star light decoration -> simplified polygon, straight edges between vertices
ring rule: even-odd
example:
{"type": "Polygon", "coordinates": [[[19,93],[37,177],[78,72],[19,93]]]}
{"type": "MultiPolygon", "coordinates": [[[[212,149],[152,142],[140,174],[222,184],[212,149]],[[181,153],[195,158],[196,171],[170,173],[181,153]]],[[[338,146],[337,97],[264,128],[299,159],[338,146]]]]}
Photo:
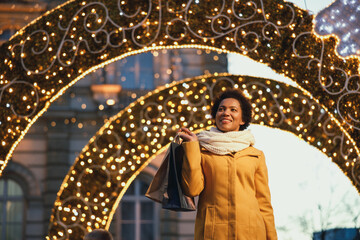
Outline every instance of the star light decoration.
{"type": "Polygon", "coordinates": [[[316,33],[324,36],[333,34],[339,38],[339,43],[336,49],[341,56],[345,57],[349,56],[354,55],[360,56],[360,5],[358,0],[336,0],[328,7],[324,9],[318,13],[315,19],[315,29],[316,33]]]}
{"type": "Polygon", "coordinates": [[[108,228],[119,202],[133,180],[150,161],[158,154],[163,151],[173,138],[179,128],[184,126],[195,132],[214,126],[210,111],[212,99],[227,88],[240,88],[247,96],[251,96],[252,106],[254,110],[253,123],[291,132],[321,151],[342,169],[347,176],[354,177],[354,164],[353,159],[357,159],[356,146],[339,122],[335,119],[307,92],[277,81],[246,76],[240,76],[225,74],[216,75],[202,76],[167,85],[161,89],[157,89],[133,103],[109,120],[88,143],[80,153],[62,185],[54,206],[50,223],[49,234],[49,239],[82,239],[84,233],[95,228],[108,228]]]}
{"type": "Polygon", "coordinates": [[[48,12],[22,29],[7,42],[0,46],[0,133],[1,137],[0,172],[4,169],[15,148],[27,132],[30,127],[59,96],[80,79],[89,73],[110,63],[132,55],[159,49],[194,48],[241,54],[269,66],[275,71],[292,79],[320,105],[338,125],[347,138],[346,142],[354,147],[348,150],[357,156],[342,160],[348,164],[344,169],[355,186],[360,190],[359,177],[360,112],[359,59],[353,56],[343,59],[335,50],[339,40],[334,36],[321,37],[314,32],[314,16],[288,2],[277,0],[232,1],[218,0],[184,1],[166,0],[124,0],[80,1],[74,0],[66,3],[48,12]]]}

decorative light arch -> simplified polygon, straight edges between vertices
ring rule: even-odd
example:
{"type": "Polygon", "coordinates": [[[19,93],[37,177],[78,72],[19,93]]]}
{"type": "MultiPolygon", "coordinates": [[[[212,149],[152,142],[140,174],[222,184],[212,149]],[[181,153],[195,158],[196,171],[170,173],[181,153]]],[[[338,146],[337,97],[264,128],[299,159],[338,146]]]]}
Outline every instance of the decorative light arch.
{"type": "Polygon", "coordinates": [[[174,83],[152,92],[133,103],[108,121],[89,142],[79,155],[63,183],[54,207],[49,230],[50,239],[81,239],[84,232],[94,228],[108,228],[120,200],[135,177],[147,166],[151,159],[164,149],[181,126],[189,127],[193,132],[208,128],[213,125],[210,113],[212,98],[227,88],[239,88],[251,96],[254,109],[254,123],[280,129],[291,132],[318,149],[325,154],[343,170],[346,175],[353,179],[355,170],[352,166],[353,159],[357,157],[350,137],[337,121],[306,92],[286,84],[271,80],[246,76],[240,76],[225,74],[210,76],[202,76],[174,83]]]}
{"type": "Polygon", "coordinates": [[[9,41],[0,46],[0,174],[5,167],[15,148],[33,124],[57,98],[76,82],[90,72],[112,62],[131,55],[158,49],[187,48],[195,48],[238,53],[270,66],[273,70],[292,79],[316,101],[332,118],[344,133],[351,148],[347,149],[352,154],[345,154],[348,158],[342,160],[348,164],[343,172],[354,172],[349,177],[357,188],[360,189],[359,181],[360,109],[359,59],[355,57],[342,58],[336,53],[335,48],[338,41],[334,36],[320,37],[314,33],[313,17],[306,11],[282,0],[235,0],[231,1],[221,0],[163,0],[72,0],[46,13],[15,34],[9,41]]]}

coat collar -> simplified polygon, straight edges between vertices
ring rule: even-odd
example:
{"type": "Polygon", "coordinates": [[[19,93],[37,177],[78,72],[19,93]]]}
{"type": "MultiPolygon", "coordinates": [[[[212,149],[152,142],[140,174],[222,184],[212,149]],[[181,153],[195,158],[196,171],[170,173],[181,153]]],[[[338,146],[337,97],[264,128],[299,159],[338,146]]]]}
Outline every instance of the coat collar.
{"type": "MultiPolygon", "coordinates": [[[[226,154],[227,155],[239,157],[246,156],[254,156],[259,157],[261,155],[261,151],[251,146],[248,147],[240,151],[239,152],[226,154]]],[[[201,151],[205,152],[209,152],[210,153],[208,150],[203,147],[201,147],[201,151]]]]}
{"type": "Polygon", "coordinates": [[[251,146],[249,147],[244,149],[240,151],[235,153],[231,153],[232,156],[240,157],[245,156],[254,156],[259,157],[261,155],[261,151],[251,146]]]}

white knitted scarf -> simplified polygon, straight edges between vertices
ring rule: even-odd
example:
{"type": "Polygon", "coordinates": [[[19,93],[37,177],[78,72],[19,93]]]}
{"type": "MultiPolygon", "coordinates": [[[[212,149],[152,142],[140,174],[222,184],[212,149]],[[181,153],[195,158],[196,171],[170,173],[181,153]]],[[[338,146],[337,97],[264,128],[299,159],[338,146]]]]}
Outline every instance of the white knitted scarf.
{"type": "Polygon", "coordinates": [[[213,126],[209,131],[202,131],[197,135],[200,145],[209,151],[215,154],[220,155],[225,155],[233,152],[237,152],[255,144],[255,139],[253,135],[250,130],[224,132],[222,132],[213,126]]]}

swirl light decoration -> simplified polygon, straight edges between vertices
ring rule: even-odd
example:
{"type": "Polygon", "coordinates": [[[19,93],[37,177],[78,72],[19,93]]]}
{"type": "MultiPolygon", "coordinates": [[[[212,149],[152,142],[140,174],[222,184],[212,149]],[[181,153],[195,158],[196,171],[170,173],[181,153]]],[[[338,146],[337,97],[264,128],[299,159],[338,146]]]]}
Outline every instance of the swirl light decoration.
{"type": "Polygon", "coordinates": [[[291,132],[320,150],[336,163],[349,176],[353,176],[352,159],[357,157],[354,145],[337,120],[332,119],[331,115],[307,93],[301,90],[279,82],[260,78],[224,74],[217,76],[204,76],[177,82],[152,92],[136,101],[108,121],[89,142],[79,155],[63,184],[56,200],[51,219],[49,234],[51,239],[82,239],[84,232],[96,228],[108,228],[120,200],[133,180],[150,161],[169,144],[176,132],[183,125],[195,132],[213,125],[210,113],[211,103],[214,97],[227,88],[239,88],[251,96],[254,110],[254,123],[280,129],[291,132]]]}
{"type": "MultiPolygon", "coordinates": [[[[314,16],[288,2],[277,0],[200,0],[88,0],[74,0],[66,3],[40,17],[18,32],[7,42],[0,46],[0,133],[1,137],[0,166],[0,175],[5,167],[15,148],[31,126],[57,98],[76,82],[90,72],[105,65],[128,56],[156,49],[195,48],[238,53],[270,66],[273,70],[290,78],[294,81],[316,101],[339,127],[346,138],[345,143],[353,147],[341,149],[344,154],[340,166],[359,191],[360,187],[359,157],[360,133],[359,109],[360,105],[359,59],[355,57],[343,58],[336,53],[337,37],[321,37],[315,34],[313,23],[314,16]]],[[[107,221],[95,215],[90,215],[98,222],[107,221]]],[[[76,230],[64,229],[64,237],[71,230],[75,237],[76,230]]],[[[118,147],[117,135],[110,135],[118,147]]],[[[110,169],[96,169],[99,174],[110,169]]],[[[61,215],[63,221],[74,221],[61,215]]],[[[65,212],[72,209],[63,207],[65,212]]],[[[299,117],[300,122],[307,118],[299,117]]],[[[104,172],[104,181],[108,178],[104,172]]],[[[296,127],[302,129],[303,124],[296,127]]],[[[325,148],[328,153],[333,151],[325,148]]]]}

